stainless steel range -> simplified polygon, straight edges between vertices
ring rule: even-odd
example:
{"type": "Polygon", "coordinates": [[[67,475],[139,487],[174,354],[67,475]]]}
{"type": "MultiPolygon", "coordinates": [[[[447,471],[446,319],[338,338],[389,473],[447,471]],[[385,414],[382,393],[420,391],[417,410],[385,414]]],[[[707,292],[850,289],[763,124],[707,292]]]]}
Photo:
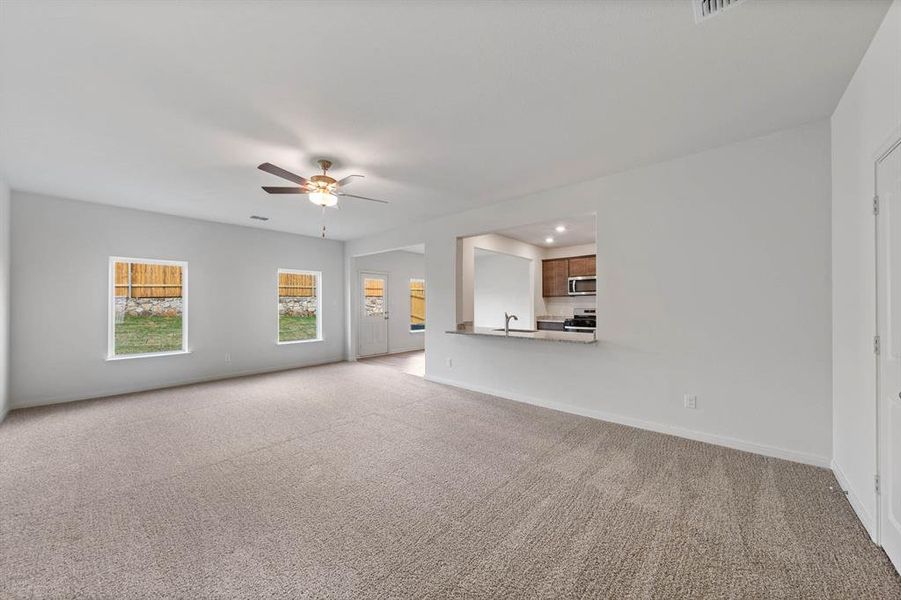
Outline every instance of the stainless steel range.
{"type": "Polygon", "coordinates": [[[592,333],[596,331],[596,309],[575,309],[573,318],[564,320],[564,329],[570,331],[588,332],[592,333]]]}

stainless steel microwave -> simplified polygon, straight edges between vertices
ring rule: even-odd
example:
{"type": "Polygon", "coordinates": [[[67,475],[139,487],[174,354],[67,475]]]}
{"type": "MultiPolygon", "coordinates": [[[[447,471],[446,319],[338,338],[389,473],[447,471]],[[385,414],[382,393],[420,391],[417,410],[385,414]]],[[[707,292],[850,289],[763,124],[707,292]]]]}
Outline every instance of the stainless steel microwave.
{"type": "Polygon", "coordinates": [[[590,276],[568,277],[568,295],[572,296],[589,295],[596,295],[596,276],[590,276]]]}

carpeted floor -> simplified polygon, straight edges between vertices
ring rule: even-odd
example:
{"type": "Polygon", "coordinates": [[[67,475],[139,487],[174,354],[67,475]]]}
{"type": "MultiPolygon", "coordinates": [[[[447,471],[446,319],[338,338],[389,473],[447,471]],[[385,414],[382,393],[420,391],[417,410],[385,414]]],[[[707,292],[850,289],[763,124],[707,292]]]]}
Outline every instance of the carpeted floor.
{"type": "Polygon", "coordinates": [[[15,598],[661,598],[901,598],[901,584],[883,554],[870,543],[828,471],[578,417],[434,384],[384,367],[346,363],[11,413],[0,427],[0,596],[15,598]]]}

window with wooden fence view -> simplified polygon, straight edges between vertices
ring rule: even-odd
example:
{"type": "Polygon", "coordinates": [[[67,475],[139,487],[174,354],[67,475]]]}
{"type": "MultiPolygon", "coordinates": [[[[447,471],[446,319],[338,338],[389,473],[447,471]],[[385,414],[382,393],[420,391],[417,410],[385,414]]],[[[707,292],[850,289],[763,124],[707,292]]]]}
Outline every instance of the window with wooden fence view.
{"type": "Polygon", "coordinates": [[[110,341],[110,356],[117,356],[184,351],[186,342],[184,315],[186,308],[183,285],[187,264],[181,263],[131,260],[111,258],[114,281],[112,293],[112,317],[110,341]]]}
{"type": "Polygon", "coordinates": [[[279,325],[278,342],[283,343],[317,340],[321,340],[320,305],[320,274],[315,272],[284,270],[278,270],[278,305],[279,325]]]}
{"type": "Polygon", "coordinates": [[[410,331],[420,331],[425,329],[425,282],[421,279],[410,279],[410,331]]]}

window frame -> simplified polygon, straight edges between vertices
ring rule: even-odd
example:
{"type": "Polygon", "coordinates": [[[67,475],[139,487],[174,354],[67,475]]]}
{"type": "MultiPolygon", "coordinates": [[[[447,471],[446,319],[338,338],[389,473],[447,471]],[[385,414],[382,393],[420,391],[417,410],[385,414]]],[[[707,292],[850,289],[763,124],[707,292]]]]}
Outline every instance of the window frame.
{"type": "MultiPolygon", "coordinates": [[[[426,289],[425,284],[425,277],[410,277],[408,283],[409,313],[408,317],[412,317],[412,292],[411,286],[414,281],[422,281],[424,294],[426,289]]],[[[413,334],[425,334],[426,327],[424,326],[420,329],[413,329],[413,324],[411,320],[408,320],[408,333],[413,334]]],[[[427,297],[422,299],[427,303],[427,297]]]]}
{"type": "Polygon", "coordinates": [[[322,272],[311,270],[283,268],[277,268],[275,285],[276,299],[275,303],[276,319],[276,345],[287,345],[307,343],[322,342],[324,341],[323,329],[322,310],[323,303],[322,298],[322,272]],[[317,329],[315,338],[300,340],[290,340],[284,341],[280,340],[280,327],[279,298],[280,276],[282,273],[304,275],[314,275],[316,283],[316,325],[317,329]]]}
{"type": "Polygon", "coordinates": [[[107,361],[115,361],[154,357],[183,355],[192,353],[188,344],[189,304],[189,280],[188,261],[137,258],[118,256],[110,256],[108,266],[108,338],[107,361]],[[169,266],[177,266],[181,268],[182,280],[182,340],[181,349],[156,352],[116,355],[115,350],[115,265],[120,262],[164,265],[169,266]]]}

